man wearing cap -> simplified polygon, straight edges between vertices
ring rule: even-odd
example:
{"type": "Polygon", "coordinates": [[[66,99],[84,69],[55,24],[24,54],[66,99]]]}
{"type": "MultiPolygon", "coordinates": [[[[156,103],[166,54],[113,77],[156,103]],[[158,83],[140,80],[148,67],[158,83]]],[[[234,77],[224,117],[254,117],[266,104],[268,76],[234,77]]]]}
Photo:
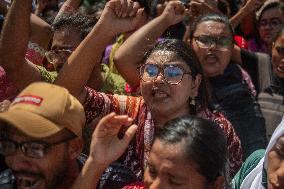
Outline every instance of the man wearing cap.
{"type": "Polygon", "coordinates": [[[5,155],[5,159],[9,169],[0,174],[0,189],[11,188],[52,189],[58,189],[69,188],[73,181],[77,177],[84,162],[84,157],[80,156],[83,147],[82,136],[82,130],[85,123],[85,116],[83,108],[79,101],[68,92],[68,90],[58,86],[40,82],[32,84],[22,91],[12,103],[7,112],[0,113],[0,152],[5,155]]]}

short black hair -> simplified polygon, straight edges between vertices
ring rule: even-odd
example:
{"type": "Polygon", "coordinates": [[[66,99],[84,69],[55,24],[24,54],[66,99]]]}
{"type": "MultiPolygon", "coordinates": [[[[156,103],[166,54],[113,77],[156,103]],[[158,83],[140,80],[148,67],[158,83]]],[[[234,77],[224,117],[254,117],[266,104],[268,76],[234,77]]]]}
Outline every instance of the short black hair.
{"type": "Polygon", "coordinates": [[[52,25],[53,31],[55,31],[63,29],[76,29],[80,34],[81,39],[83,40],[93,28],[97,21],[95,18],[92,18],[92,19],[77,12],[78,13],[65,13],[61,14],[58,18],[55,19],[52,25]]]}
{"type": "Polygon", "coordinates": [[[183,146],[186,158],[192,161],[192,160],[198,165],[197,171],[206,178],[208,183],[212,183],[216,180],[218,176],[224,176],[226,186],[230,185],[229,184],[228,173],[228,155],[226,139],[224,134],[221,128],[215,123],[211,121],[196,117],[192,116],[183,116],[185,117],[176,118],[168,122],[155,133],[155,140],[158,140],[165,144],[177,144],[181,142],[185,142],[183,146]]]}
{"type": "Polygon", "coordinates": [[[229,29],[231,34],[232,39],[234,36],[234,30],[227,16],[218,14],[204,14],[197,18],[193,23],[190,30],[189,38],[192,39],[193,39],[194,32],[196,31],[197,27],[200,23],[208,21],[212,21],[222,23],[226,25],[229,29]]]}

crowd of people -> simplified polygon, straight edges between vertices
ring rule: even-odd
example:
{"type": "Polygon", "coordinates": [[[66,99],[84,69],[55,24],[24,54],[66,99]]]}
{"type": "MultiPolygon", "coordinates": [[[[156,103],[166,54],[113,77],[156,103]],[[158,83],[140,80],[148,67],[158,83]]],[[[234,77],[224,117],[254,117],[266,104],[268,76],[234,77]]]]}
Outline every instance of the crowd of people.
{"type": "Polygon", "coordinates": [[[0,20],[1,24],[0,55],[0,189],[144,189],[184,189],[224,189],[284,189],[284,33],[284,0],[152,0],[0,0],[0,20]]]}

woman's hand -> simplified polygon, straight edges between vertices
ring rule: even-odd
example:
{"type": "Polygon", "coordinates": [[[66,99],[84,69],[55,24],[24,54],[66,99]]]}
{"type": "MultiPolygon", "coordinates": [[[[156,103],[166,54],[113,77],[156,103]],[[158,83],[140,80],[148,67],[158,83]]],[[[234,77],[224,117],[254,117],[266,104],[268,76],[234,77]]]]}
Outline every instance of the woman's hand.
{"type": "Polygon", "coordinates": [[[143,18],[144,10],[140,8],[139,2],[135,2],[131,0],[112,0],[107,3],[97,24],[101,24],[107,32],[105,33],[112,36],[114,36],[118,34],[127,32],[135,30],[138,26],[143,18]]]}
{"type": "Polygon", "coordinates": [[[189,5],[189,17],[190,15],[191,19],[194,19],[200,16],[201,15],[211,13],[220,13],[219,9],[218,11],[217,2],[214,0],[207,1],[205,0],[192,0],[189,5]]]}
{"type": "Polygon", "coordinates": [[[90,157],[95,163],[106,167],[121,156],[126,149],[129,143],[135,134],[137,129],[137,125],[131,125],[132,119],[126,115],[116,115],[115,113],[111,113],[100,120],[92,136],[92,141],[90,147],[90,157]],[[118,135],[124,126],[128,127],[127,129],[120,139],[118,135]]]}
{"type": "Polygon", "coordinates": [[[254,11],[256,11],[262,6],[265,1],[266,0],[248,0],[244,6],[243,8],[248,12],[250,13],[254,11]]]}
{"type": "Polygon", "coordinates": [[[179,1],[171,1],[167,3],[165,8],[160,16],[166,18],[168,20],[169,26],[174,25],[182,21],[184,21],[183,20],[185,16],[187,11],[188,11],[185,7],[183,3],[179,1]]]}

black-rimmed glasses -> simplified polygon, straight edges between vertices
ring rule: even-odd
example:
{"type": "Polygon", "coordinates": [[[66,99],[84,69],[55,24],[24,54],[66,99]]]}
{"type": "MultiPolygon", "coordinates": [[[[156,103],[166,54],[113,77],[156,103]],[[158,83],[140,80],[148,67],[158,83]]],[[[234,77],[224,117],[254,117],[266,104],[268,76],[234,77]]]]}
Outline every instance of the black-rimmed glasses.
{"type": "Polygon", "coordinates": [[[65,62],[72,53],[74,51],[71,49],[61,49],[59,50],[51,50],[45,53],[46,59],[47,59],[49,63],[54,64],[55,61],[64,62],[65,62]]]}
{"type": "Polygon", "coordinates": [[[19,143],[18,143],[15,141],[9,139],[5,139],[5,138],[0,139],[0,154],[2,154],[5,156],[14,155],[19,147],[23,153],[27,156],[32,158],[36,158],[39,159],[44,157],[48,149],[49,149],[53,146],[60,144],[65,143],[77,137],[77,136],[74,135],[74,136],[68,138],[57,142],[52,143],[48,143],[41,141],[30,141],[19,143]]]}

